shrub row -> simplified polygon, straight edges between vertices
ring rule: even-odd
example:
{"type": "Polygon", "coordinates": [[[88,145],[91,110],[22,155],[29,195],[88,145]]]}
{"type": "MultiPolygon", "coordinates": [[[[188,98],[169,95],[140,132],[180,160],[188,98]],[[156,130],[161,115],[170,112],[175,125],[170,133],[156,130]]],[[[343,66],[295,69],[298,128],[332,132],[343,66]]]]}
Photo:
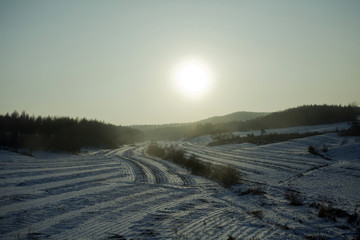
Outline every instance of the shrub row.
{"type": "Polygon", "coordinates": [[[215,141],[212,142],[207,145],[212,146],[227,144],[238,143],[238,144],[245,143],[250,143],[260,145],[262,145],[274,143],[286,141],[293,139],[301,138],[318,135],[324,133],[312,132],[308,132],[306,133],[285,133],[281,134],[275,133],[263,134],[256,136],[253,134],[249,134],[246,136],[241,137],[239,136],[235,136],[223,138],[219,138],[218,136],[214,137],[215,141]]]}
{"type": "Polygon", "coordinates": [[[197,155],[192,155],[188,156],[184,150],[174,148],[173,146],[165,148],[160,147],[156,142],[152,142],[148,147],[147,152],[150,155],[158,157],[167,160],[171,161],[187,169],[193,174],[200,176],[206,177],[221,183],[224,187],[228,188],[241,182],[240,175],[236,169],[230,166],[215,165],[210,163],[204,162],[198,159],[197,155]]]}

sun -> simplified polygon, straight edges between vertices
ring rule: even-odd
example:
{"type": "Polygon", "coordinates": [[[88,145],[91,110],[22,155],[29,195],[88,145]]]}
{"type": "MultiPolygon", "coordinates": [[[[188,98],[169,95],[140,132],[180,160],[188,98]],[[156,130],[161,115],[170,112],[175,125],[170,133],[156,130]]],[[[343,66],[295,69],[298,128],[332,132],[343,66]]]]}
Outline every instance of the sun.
{"type": "Polygon", "coordinates": [[[204,96],[210,89],[212,82],[212,77],[209,69],[206,64],[198,60],[187,60],[178,65],[175,69],[173,80],[174,80],[176,90],[181,94],[187,97],[194,99],[198,99],[204,96]]]}

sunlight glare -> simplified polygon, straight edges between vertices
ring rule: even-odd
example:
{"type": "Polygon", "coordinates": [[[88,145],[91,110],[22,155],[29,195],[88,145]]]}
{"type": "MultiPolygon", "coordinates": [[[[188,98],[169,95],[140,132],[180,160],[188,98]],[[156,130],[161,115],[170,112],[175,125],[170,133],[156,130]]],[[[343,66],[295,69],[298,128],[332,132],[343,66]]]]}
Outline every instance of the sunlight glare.
{"type": "Polygon", "coordinates": [[[183,95],[194,99],[196,98],[200,98],[207,93],[211,86],[211,76],[210,72],[206,66],[206,65],[199,61],[195,60],[188,60],[179,65],[176,69],[174,78],[175,82],[175,89],[183,95]]]}

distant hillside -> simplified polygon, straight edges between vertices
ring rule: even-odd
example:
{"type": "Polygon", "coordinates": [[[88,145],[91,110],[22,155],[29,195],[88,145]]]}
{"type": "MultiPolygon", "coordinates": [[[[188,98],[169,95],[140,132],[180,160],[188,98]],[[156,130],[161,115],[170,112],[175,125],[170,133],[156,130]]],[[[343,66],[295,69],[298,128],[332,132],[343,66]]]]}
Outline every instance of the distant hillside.
{"type": "Polygon", "coordinates": [[[264,116],[269,114],[270,113],[258,112],[254,112],[238,111],[240,112],[236,112],[222,116],[217,116],[195,122],[196,124],[201,123],[199,124],[204,124],[208,123],[215,124],[231,122],[245,121],[250,120],[255,118],[264,116]]]}
{"type": "Polygon", "coordinates": [[[163,125],[153,126],[145,130],[144,127],[142,130],[147,139],[159,140],[160,139],[178,139],[183,137],[188,138],[204,135],[240,131],[255,130],[290,127],[328,124],[351,121],[360,113],[360,108],[356,106],[320,105],[307,105],[288,109],[287,110],[271,113],[249,113],[239,112],[219,117],[215,117],[196,122],[191,124],[173,125],[163,125]],[[247,121],[233,120],[241,116],[243,120],[248,117],[247,121]]]}
{"type": "Polygon", "coordinates": [[[298,107],[287,109],[286,110],[272,113],[265,116],[250,120],[239,124],[238,126],[238,130],[248,130],[252,129],[255,130],[264,129],[279,128],[290,127],[303,126],[325,124],[329,124],[341,122],[352,121],[360,112],[360,108],[356,106],[319,105],[306,105],[298,107]]]}
{"type": "Polygon", "coordinates": [[[132,125],[129,127],[143,131],[148,131],[156,129],[168,129],[172,128],[183,127],[191,125],[202,124],[217,124],[231,122],[247,121],[255,118],[264,116],[270,113],[266,113],[256,112],[238,111],[240,112],[236,112],[222,116],[216,116],[201,120],[190,123],[173,123],[169,124],[149,125],[132,125]]]}
{"type": "Polygon", "coordinates": [[[150,131],[155,129],[166,128],[176,128],[185,126],[191,124],[189,123],[174,123],[170,124],[158,124],[140,125],[134,125],[128,126],[134,129],[136,129],[142,131],[150,131]]]}
{"type": "Polygon", "coordinates": [[[221,116],[217,116],[202,120],[190,123],[175,123],[171,124],[151,125],[133,125],[129,127],[142,131],[147,138],[148,139],[158,140],[161,139],[177,139],[183,137],[189,137],[196,136],[203,133],[207,133],[209,126],[217,126],[221,132],[224,128],[223,125],[232,124],[245,121],[266,115],[270,113],[247,112],[245,111],[241,111],[221,116]]]}

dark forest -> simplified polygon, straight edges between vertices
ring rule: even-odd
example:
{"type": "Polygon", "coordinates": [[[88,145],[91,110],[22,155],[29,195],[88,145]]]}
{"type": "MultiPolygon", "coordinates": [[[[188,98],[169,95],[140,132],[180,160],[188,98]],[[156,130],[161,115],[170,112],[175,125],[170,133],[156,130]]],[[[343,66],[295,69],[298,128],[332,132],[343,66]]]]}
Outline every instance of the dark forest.
{"type": "Polygon", "coordinates": [[[26,149],[31,153],[36,150],[55,150],[73,152],[79,152],[82,147],[107,148],[115,148],[123,144],[127,144],[142,140],[142,132],[128,127],[117,126],[93,120],[81,119],[74,119],[67,117],[38,117],[30,116],[23,111],[20,115],[16,110],[12,114],[0,115],[0,146],[3,148],[8,148],[16,151],[20,149],[26,149]]]}

